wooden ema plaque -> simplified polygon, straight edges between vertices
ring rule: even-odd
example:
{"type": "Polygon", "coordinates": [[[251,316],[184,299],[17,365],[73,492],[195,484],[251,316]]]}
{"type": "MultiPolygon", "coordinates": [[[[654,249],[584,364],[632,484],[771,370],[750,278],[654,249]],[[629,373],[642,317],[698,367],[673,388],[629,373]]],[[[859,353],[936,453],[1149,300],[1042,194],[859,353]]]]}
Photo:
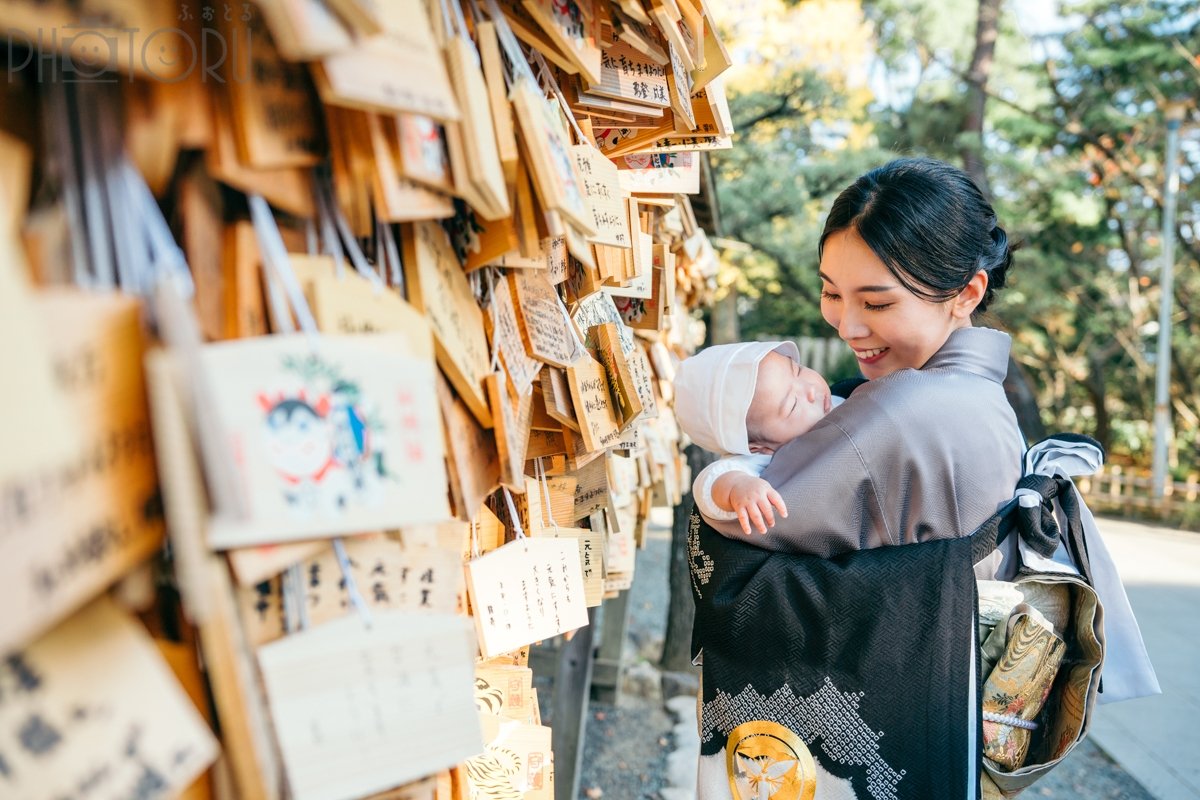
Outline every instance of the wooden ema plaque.
{"type": "Polygon", "coordinates": [[[529,356],[540,361],[564,368],[572,364],[583,350],[571,325],[564,306],[556,291],[542,271],[526,270],[515,270],[508,273],[508,278],[516,303],[522,336],[529,356]]]}
{"type": "Polygon", "coordinates": [[[435,386],[436,366],[426,357],[417,357],[404,334],[384,333],[368,335],[281,335],[207,345],[199,356],[212,390],[212,411],[217,435],[224,437],[233,459],[228,468],[244,494],[247,516],[215,515],[208,531],[209,544],[217,549],[327,537],[446,519],[443,443],[436,430],[439,417],[435,386]]]}
{"type": "Polygon", "coordinates": [[[622,346],[619,330],[616,323],[608,322],[591,329],[590,334],[596,338],[598,354],[609,379],[610,393],[614,403],[614,408],[620,430],[624,430],[642,414],[643,406],[632,375],[629,363],[622,346]]]}
{"type": "Polygon", "coordinates": [[[481,312],[444,231],[433,223],[416,223],[403,234],[405,274],[412,304],[428,317],[433,330],[438,363],[471,411],[484,427],[491,427],[492,422],[482,381],[490,372],[490,361],[481,312]]]}
{"type": "Polygon", "coordinates": [[[609,493],[606,458],[599,458],[570,473],[576,480],[573,517],[576,521],[584,518],[607,506],[609,493]]]}
{"type": "Polygon", "coordinates": [[[283,638],[258,649],[258,658],[292,795],[298,800],[342,800],[381,791],[463,761],[483,749],[474,701],[474,668],[469,621],[456,615],[388,611],[373,613],[369,629],[355,614],[283,638]]]}
{"type": "Polygon", "coordinates": [[[584,354],[566,371],[573,403],[579,420],[580,434],[587,452],[594,452],[614,445],[619,439],[619,423],[610,393],[608,376],[603,366],[589,354],[584,354]]]}
{"type": "Polygon", "coordinates": [[[603,600],[604,590],[604,568],[603,564],[605,545],[604,533],[585,528],[565,527],[551,527],[544,530],[544,535],[574,541],[578,544],[581,570],[584,582],[585,602],[588,607],[599,606],[603,600]]]}
{"type": "Polygon", "coordinates": [[[444,379],[439,376],[437,383],[438,396],[444,428],[450,489],[458,519],[468,519],[500,484],[500,465],[497,443],[491,431],[483,428],[461,399],[454,394],[444,379]]]}
{"type": "Polygon", "coordinates": [[[563,54],[569,59],[588,82],[597,84],[601,79],[601,50],[598,42],[599,26],[595,13],[594,0],[576,0],[570,3],[559,3],[552,0],[523,0],[523,6],[563,54]]]}
{"type": "Polygon", "coordinates": [[[564,427],[578,431],[579,425],[576,415],[565,373],[552,367],[548,367],[543,370],[541,380],[541,389],[547,415],[561,423],[564,427]]]}
{"type": "Polygon", "coordinates": [[[585,190],[570,152],[568,136],[563,128],[558,106],[545,98],[528,80],[518,80],[511,93],[512,102],[519,124],[535,187],[543,207],[563,214],[574,225],[588,235],[594,233],[585,190]]]}
{"type": "Polygon", "coordinates": [[[530,394],[542,366],[541,362],[529,356],[521,332],[521,325],[513,299],[509,281],[501,278],[494,284],[492,300],[485,320],[489,325],[493,350],[498,350],[500,359],[508,376],[507,381],[516,395],[522,398],[530,394]]]}
{"type": "Polygon", "coordinates": [[[500,458],[501,484],[517,492],[525,491],[524,469],[531,425],[532,393],[528,392],[516,399],[508,392],[506,376],[503,372],[489,374],[485,380],[495,426],[495,437],[500,458]]]}
{"type": "Polygon", "coordinates": [[[571,147],[578,170],[583,180],[596,233],[588,237],[588,241],[598,244],[626,248],[631,246],[628,217],[625,202],[627,194],[621,189],[617,167],[589,142],[571,147]]]}
{"type": "Polygon", "coordinates": [[[481,653],[488,658],[573,630],[588,624],[578,550],[574,542],[541,537],[526,538],[512,542],[467,564],[467,582],[481,653]]]}
{"type": "Polygon", "coordinates": [[[5,796],[25,800],[51,800],[78,795],[81,785],[100,796],[125,796],[152,781],[157,796],[178,796],[218,757],[218,744],[142,626],[103,597],[24,649],[9,651],[0,671],[5,692],[0,708],[0,749],[4,754],[5,796]]]}
{"type": "Polygon", "coordinates": [[[327,109],[327,116],[343,118],[350,125],[357,119],[359,128],[364,128],[356,138],[358,157],[369,176],[378,214],[386,222],[405,222],[430,219],[443,219],[453,215],[454,207],[449,197],[402,176],[399,161],[399,150],[394,124],[381,115],[350,110],[344,110],[330,114],[333,109],[327,109]]]}
{"type": "MultiPolygon", "coordinates": [[[[345,539],[345,547],[357,589],[372,612],[391,610],[455,614],[462,580],[459,551],[433,547],[406,547],[388,536],[374,535],[345,539]]],[[[299,599],[305,606],[309,624],[315,626],[353,613],[348,588],[331,545],[323,541],[321,553],[299,564],[303,580],[299,599]]],[[[238,601],[248,640],[256,647],[286,635],[282,578],[277,575],[253,585],[238,587],[238,601]]]]}
{"type": "Polygon", "coordinates": [[[220,29],[230,42],[244,41],[249,64],[239,68],[237,76],[226,84],[230,93],[233,122],[243,163],[250,168],[265,169],[314,166],[320,161],[323,143],[314,108],[315,97],[304,66],[283,60],[262,17],[252,13],[247,21],[237,14],[228,24],[221,19],[220,29]]]}
{"type": "Polygon", "coordinates": [[[54,387],[75,425],[66,456],[3,476],[3,496],[9,500],[0,506],[0,580],[6,588],[6,612],[0,616],[0,652],[19,645],[63,618],[161,547],[164,529],[142,363],[144,351],[139,302],[121,294],[90,294],[69,289],[37,292],[35,314],[45,321],[45,339],[53,367],[54,387]]]}
{"type": "Polygon", "coordinates": [[[443,122],[458,121],[460,115],[442,55],[438,50],[423,3],[419,0],[390,0],[383,7],[391,17],[387,33],[358,40],[352,48],[327,57],[313,67],[314,79],[324,103],[384,113],[408,112],[426,115],[443,122]]]}
{"type": "Polygon", "coordinates": [[[398,154],[398,166],[402,175],[406,178],[441,193],[451,193],[454,187],[444,137],[444,132],[440,124],[428,116],[413,114],[398,114],[393,117],[381,115],[381,121],[385,135],[395,137],[398,154]]]}
{"type": "Polygon", "coordinates": [[[671,107],[666,68],[624,41],[617,41],[603,51],[601,67],[601,80],[587,87],[587,91],[592,94],[649,106],[664,108],[671,107]]]}

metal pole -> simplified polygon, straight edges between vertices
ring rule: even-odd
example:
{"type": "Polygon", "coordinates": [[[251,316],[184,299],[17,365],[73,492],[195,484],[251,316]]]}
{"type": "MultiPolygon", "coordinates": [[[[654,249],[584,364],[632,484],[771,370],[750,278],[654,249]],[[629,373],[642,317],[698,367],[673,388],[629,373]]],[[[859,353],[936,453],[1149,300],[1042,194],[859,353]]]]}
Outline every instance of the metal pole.
{"type": "Polygon", "coordinates": [[[1171,424],[1169,403],[1173,300],[1173,279],[1176,207],[1178,186],[1178,135],[1184,113],[1182,105],[1172,104],[1166,110],[1167,124],[1166,182],[1163,215],[1163,243],[1160,285],[1161,289],[1158,339],[1156,360],[1155,409],[1155,435],[1153,457],[1153,490],[1155,499],[1164,498],[1167,467],[1168,433],[1171,424]]]}

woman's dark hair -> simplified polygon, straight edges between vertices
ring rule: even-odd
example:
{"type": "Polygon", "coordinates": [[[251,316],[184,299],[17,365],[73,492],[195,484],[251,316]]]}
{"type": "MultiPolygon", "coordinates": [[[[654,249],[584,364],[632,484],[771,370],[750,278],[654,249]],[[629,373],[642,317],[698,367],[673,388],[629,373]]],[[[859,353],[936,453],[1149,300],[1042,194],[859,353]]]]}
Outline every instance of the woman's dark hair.
{"type": "Polygon", "coordinates": [[[819,255],[831,235],[850,228],[856,231],[897,280],[914,295],[936,302],[954,298],[980,270],[988,271],[988,289],[974,313],[985,312],[996,291],[1004,287],[1013,251],[1020,247],[1009,243],[1006,231],[998,225],[994,210],[967,173],[948,164],[930,158],[902,158],[868,172],[839,194],[826,220],[819,247],[819,255]]]}

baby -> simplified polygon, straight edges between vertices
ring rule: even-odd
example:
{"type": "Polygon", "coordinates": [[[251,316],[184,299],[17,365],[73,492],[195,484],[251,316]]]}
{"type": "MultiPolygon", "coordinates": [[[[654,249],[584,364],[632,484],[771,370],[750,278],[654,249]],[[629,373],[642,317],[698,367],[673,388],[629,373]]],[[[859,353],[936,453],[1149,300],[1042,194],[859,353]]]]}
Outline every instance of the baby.
{"type": "Polygon", "coordinates": [[[777,448],[812,428],[841,398],[832,398],[829,386],[819,374],[799,363],[799,351],[793,342],[751,342],[711,346],[681,363],[675,381],[676,414],[681,427],[696,444],[726,456],[702,470],[694,481],[693,496],[703,515],[715,520],[738,520],[746,535],[754,528],[763,533],[775,523],[775,509],[785,518],[788,510],[779,494],[760,476],[777,448]]]}

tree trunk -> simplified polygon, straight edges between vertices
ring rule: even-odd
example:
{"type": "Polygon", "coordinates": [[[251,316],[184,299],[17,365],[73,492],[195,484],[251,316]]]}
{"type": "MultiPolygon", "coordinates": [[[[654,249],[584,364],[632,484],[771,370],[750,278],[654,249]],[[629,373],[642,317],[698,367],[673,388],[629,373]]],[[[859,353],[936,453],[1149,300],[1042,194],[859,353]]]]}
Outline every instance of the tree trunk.
{"type": "Polygon", "coordinates": [[[983,150],[983,133],[986,102],[986,89],[994,59],[999,17],[1002,0],[979,0],[974,50],[968,74],[969,84],[968,89],[967,110],[961,131],[960,146],[965,171],[971,176],[986,197],[991,197],[990,186],[987,178],[983,150]]]}
{"type": "Polygon", "coordinates": [[[1107,388],[1105,380],[1104,359],[1101,354],[1091,353],[1088,359],[1088,377],[1082,384],[1090,396],[1095,412],[1095,426],[1094,437],[1102,446],[1106,452],[1110,452],[1112,443],[1111,420],[1107,407],[1107,388]]]}
{"type": "Polygon", "coordinates": [[[724,297],[715,302],[711,308],[711,324],[709,334],[710,344],[725,344],[740,341],[740,325],[737,307],[738,292],[736,286],[729,286],[724,297]]]}
{"type": "MultiPolygon", "coordinates": [[[[689,520],[693,502],[690,488],[678,506],[674,509],[669,572],[669,584],[670,598],[663,653],[660,665],[664,671],[685,672],[691,669],[691,638],[694,613],[687,539],[689,520]]],[[[693,476],[713,460],[713,456],[693,443],[685,451],[693,476]]]]}

